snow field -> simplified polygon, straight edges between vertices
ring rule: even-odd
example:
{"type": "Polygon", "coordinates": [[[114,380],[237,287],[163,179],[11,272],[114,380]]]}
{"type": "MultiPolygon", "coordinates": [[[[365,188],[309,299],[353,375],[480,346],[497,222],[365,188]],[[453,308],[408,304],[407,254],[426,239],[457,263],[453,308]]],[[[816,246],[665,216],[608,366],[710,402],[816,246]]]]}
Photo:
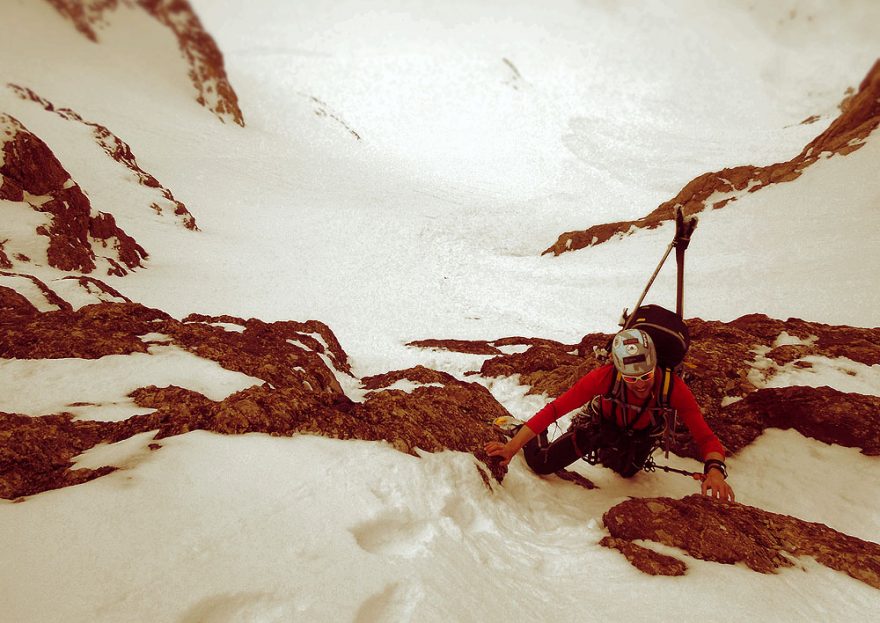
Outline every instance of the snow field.
{"type": "MultiPolygon", "coordinates": [[[[557,617],[586,602],[585,620],[680,618],[694,620],[728,609],[733,620],[767,616],[789,621],[824,617],[828,604],[816,595],[847,595],[834,605],[834,615],[864,620],[876,605],[876,589],[809,562],[767,577],[743,568],[686,559],[691,570],[684,579],[645,577],[615,552],[596,546],[603,535],[601,513],[629,495],[685,495],[687,479],[648,474],[629,484],[614,477],[600,480],[601,489],[590,491],[556,479],[535,476],[517,459],[503,486],[487,491],[469,455],[448,452],[416,458],[403,455],[384,444],[340,441],[304,436],[284,440],[256,434],[232,437],[196,432],[162,441],[161,451],[141,453],[133,466],[90,483],[33,497],[23,504],[1,504],[0,527],[19,536],[3,553],[6,576],[1,586],[15,595],[4,615],[10,620],[49,620],[61,610],[68,620],[284,621],[467,620],[503,621],[518,617],[557,617]],[[762,598],[730,603],[732,586],[762,598]],[[632,602],[633,590],[641,596],[638,607],[632,602]]],[[[739,489],[791,497],[790,484],[758,475],[760,486],[734,461],[739,489]]],[[[859,467],[831,447],[824,458],[842,467],[859,467]]],[[[802,439],[795,445],[810,447],[818,444],[802,439]]]]}

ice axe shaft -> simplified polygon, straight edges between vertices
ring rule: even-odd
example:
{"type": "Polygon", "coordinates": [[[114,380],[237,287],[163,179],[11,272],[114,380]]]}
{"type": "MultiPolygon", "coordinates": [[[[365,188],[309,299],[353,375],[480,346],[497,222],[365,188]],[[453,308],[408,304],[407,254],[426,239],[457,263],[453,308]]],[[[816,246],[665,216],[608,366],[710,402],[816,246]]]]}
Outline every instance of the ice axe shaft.
{"type": "Polygon", "coordinates": [[[684,318],[683,300],[684,290],[684,264],[685,252],[689,244],[691,236],[696,227],[697,223],[696,216],[685,220],[682,210],[679,206],[676,210],[676,233],[673,243],[676,249],[677,279],[676,313],[682,318],[684,318]]]}
{"type": "MultiPolygon", "coordinates": [[[[637,310],[641,305],[645,298],[650,288],[653,284],[663,265],[667,259],[675,245],[674,239],[667,247],[665,252],[659,263],[650,278],[646,286],[642,292],[633,310],[637,310]]],[[[625,329],[629,327],[629,325],[634,318],[634,314],[630,315],[625,308],[620,325],[625,329]]]]}
{"type": "MultiPolygon", "coordinates": [[[[675,213],[676,231],[673,239],[667,247],[664,254],[641,294],[633,310],[634,313],[641,305],[673,248],[676,248],[677,279],[676,313],[683,318],[684,255],[690,241],[691,236],[697,224],[697,220],[694,216],[685,220],[681,206],[676,206],[675,213]]],[[[623,328],[628,328],[635,315],[628,313],[628,309],[624,309],[620,323],[623,328]]]]}

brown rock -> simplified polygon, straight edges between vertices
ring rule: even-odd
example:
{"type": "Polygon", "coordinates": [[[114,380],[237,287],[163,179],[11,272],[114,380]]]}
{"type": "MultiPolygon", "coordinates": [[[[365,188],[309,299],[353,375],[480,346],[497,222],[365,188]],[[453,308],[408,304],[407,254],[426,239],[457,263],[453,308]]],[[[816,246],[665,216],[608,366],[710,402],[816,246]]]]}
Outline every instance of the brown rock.
{"type": "MultiPolygon", "coordinates": [[[[197,101],[210,110],[222,121],[231,120],[244,127],[244,120],[238,104],[237,97],[228,80],[225,70],[223,56],[212,37],[206,31],[187,0],[134,0],[142,9],[172,31],[177,39],[180,50],[190,67],[189,76],[198,93],[197,101]]],[[[98,43],[97,26],[105,24],[105,13],[118,10],[119,0],[48,0],[57,11],[72,21],[77,30],[94,42],[98,43]]]]}
{"type": "Polygon", "coordinates": [[[501,354],[501,351],[487,341],[471,340],[437,339],[427,339],[409,342],[405,345],[412,347],[442,350],[478,355],[494,355],[501,354]]]}
{"type": "Polygon", "coordinates": [[[487,360],[481,367],[480,374],[488,377],[511,376],[519,374],[521,384],[532,386],[528,393],[545,393],[551,396],[557,396],[566,390],[578,379],[596,365],[595,359],[587,359],[571,354],[575,347],[560,344],[550,345],[542,343],[522,353],[503,355],[487,360]]]}
{"type": "Polygon", "coordinates": [[[620,551],[627,559],[634,566],[645,573],[652,575],[679,576],[686,574],[687,565],[682,561],[670,556],[660,554],[628,540],[611,537],[605,537],[599,542],[602,546],[620,551]]]}
{"type": "Polygon", "coordinates": [[[35,316],[39,311],[26,298],[10,288],[0,286],[0,326],[8,322],[10,318],[24,316],[35,316]]]}
{"type": "Polygon", "coordinates": [[[147,252],[131,237],[118,227],[113,216],[109,214],[99,212],[98,216],[89,218],[89,232],[93,238],[106,241],[114,240],[114,247],[117,256],[130,270],[141,265],[141,260],[148,256],[147,252]]]}
{"type": "MultiPolygon", "coordinates": [[[[681,206],[686,217],[704,210],[706,199],[716,192],[728,192],[745,189],[751,182],[750,192],[755,192],[770,184],[788,182],[800,176],[803,170],[817,161],[823,153],[845,155],[860,148],[869,134],[880,125],[880,59],[869,70],[858,91],[842,108],[840,116],[821,134],[803,148],[801,153],[789,161],[761,167],[743,166],[702,174],[690,182],[673,198],[660,205],[652,212],[638,220],[595,225],[584,231],[573,231],[562,234],[553,245],[543,252],[555,255],[605,242],[615,236],[625,236],[634,228],[654,229],[665,221],[673,219],[676,206],[681,206]]],[[[718,202],[713,207],[721,207],[718,202]]]]}
{"type": "MultiPolygon", "coordinates": [[[[16,183],[2,175],[0,175],[0,200],[6,200],[18,202],[23,201],[23,191],[16,183]]],[[[2,116],[0,116],[0,120],[2,120],[2,116]]]]}
{"type": "Polygon", "coordinates": [[[3,144],[4,159],[0,171],[4,177],[4,185],[13,184],[15,188],[37,195],[46,195],[61,189],[70,177],[43,141],[28,131],[14,117],[0,113],[0,122],[13,128],[14,135],[3,144]]]}
{"type": "MultiPolygon", "coordinates": [[[[46,144],[10,116],[0,114],[0,125],[10,128],[12,136],[3,146],[4,158],[0,173],[17,187],[33,195],[50,197],[40,204],[30,204],[34,210],[51,215],[49,226],[39,226],[35,233],[49,237],[47,256],[49,264],[61,270],[88,273],[94,270],[96,257],[89,238],[90,233],[110,233],[115,241],[114,248],[116,257],[130,268],[140,265],[140,259],[147,254],[133,239],[115,225],[111,215],[91,216],[91,204],[81,189],[76,185],[46,144]]],[[[113,258],[106,258],[113,264],[113,258]]],[[[127,272],[120,267],[122,274],[127,272]]]]}
{"type": "Polygon", "coordinates": [[[104,282],[92,277],[84,276],[69,276],[61,278],[64,280],[76,280],[84,290],[91,292],[95,290],[128,303],[133,302],[128,298],[104,282]]]}
{"type": "Polygon", "coordinates": [[[0,269],[8,269],[13,267],[13,265],[9,259],[4,249],[5,243],[9,241],[8,240],[0,241],[0,269]]]}
{"type": "Polygon", "coordinates": [[[60,297],[42,281],[36,277],[32,275],[20,273],[13,273],[4,271],[0,271],[0,275],[6,276],[17,277],[29,280],[38,288],[45,297],[48,302],[54,305],[60,310],[72,310],[72,306],[66,301],[60,297]]]}
{"type": "MultiPolygon", "coordinates": [[[[53,103],[39,95],[31,89],[10,83],[8,87],[23,100],[32,101],[42,106],[45,110],[56,114],[64,119],[77,122],[90,128],[95,142],[112,158],[123,165],[134,174],[140,184],[149,188],[158,188],[162,195],[174,208],[174,214],[180,217],[181,223],[188,229],[197,230],[195,219],[182,202],[176,200],[170,190],[161,185],[159,181],[140,167],[129,145],[104,126],[84,119],[77,113],[69,108],[57,108],[53,103]]],[[[162,213],[161,207],[154,203],[150,205],[160,214],[162,213]]],[[[123,258],[124,262],[131,268],[138,264],[132,265],[123,258]]],[[[108,238],[116,233],[112,233],[101,238],[108,238]]],[[[142,253],[140,257],[145,257],[146,253],[142,253]]]]}
{"type": "MultiPolygon", "coordinates": [[[[779,568],[793,566],[792,558],[810,556],[829,568],[841,571],[876,588],[880,588],[880,545],[849,536],[825,526],[735,503],[722,503],[705,496],[693,495],[680,500],[665,498],[631,499],[611,508],[604,516],[605,524],[613,538],[626,541],[647,540],[682,549],[695,558],[728,564],[741,562],[754,571],[769,573],[779,568]]],[[[630,550],[627,556],[641,570],[651,574],[655,564],[647,554],[638,550],[630,550]]]]}
{"type": "Polygon", "coordinates": [[[562,469],[555,472],[555,475],[561,479],[572,483],[589,490],[598,488],[598,486],[590,480],[576,472],[569,470],[562,469]]]}
{"type": "MultiPolygon", "coordinates": [[[[759,390],[748,377],[758,349],[772,346],[782,333],[812,342],[810,346],[784,346],[772,350],[767,354],[785,361],[808,353],[833,358],[843,356],[867,365],[880,364],[880,328],[869,329],[827,325],[795,319],[781,321],[759,314],[751,314],[727,323],[688,319],[692,342],[685,364],[685,379],[700,404],[707,422],[732,453],[750,444],[767,427],[791,428],[822,441],[861,448],[866,454],[875,454],[880,423],[871,413],[875,398],[799,386],[778,390],[759,390]],[[839,416],[848,433],[844,435],[835,430],[834,418],[839,416]],[[747,399],[722,407],[722,402],[731,397],[747,399]],[[787,417],[786,412],[797,413],[797,417],[787,417]]],[[[490,377],[519,375],[520,382],[530,386],[530,393],[544,393],[553,398],[567,390],[582,376],[601,363],[591,355],[593,348],[606,346],[612,334],[588,334],[575,349],[567,345],[542,343],[522,353],[494,357],[483,364],[479,374],[490,377]]],[[[699,458],[698,450],[685,430],[680,430],[671,440],[670,449],[678,455],[699,458]]]]}
{"type": "Polygon", "coordinates": [[[767,353],[766,357],[778,365],[783,366],[813,354],[817,351],[812,346],[804,345],[785,345],[775,348],[767,353]]]}
{"type": "Polygon", "coordinates": [[[94,359],[113,354],[127,354],[147,351],[147,345],[137,337],[157,330],[161,323],[156,322],[169,318],[163,313],[136,304],[114,303],[103,303],[83,307],[75,312],[69,309],[43,313],[0,324],[0,358],[36,359],[77,358],[94,359]]]}
{"type": "Polygon", "coordinates": [[[495,418],[509,414],[492,396],[489,391],[479,384],[462,382],[452,379],[442,388],[426,386],[417,388],[411,393],[394,390],[378,391],[369,395],[365,403],[353,405],[352,414],[360,419],[374,423],[376,439],[384,439],[404,452],[414,453],[417,448],[431,453],[447,449],[473,453],[499,482],[507,471],[494,459],[490,459],[483,450],[484,444],[497,438],[490,425],[495,418]]]}
{"type": "Polygon", "coordinates": [[[880,397],[853,393],[845,393],[826,387],[815,388],[794,386],[790,387],[758,390],[723,409],[716,415],[713,424],[719,431],[723,431],[723,439],[730,452],[736,452],[748,445],[767,428],[794,429],[804,435],[827,443],[858,448],[866,455],[880,456],[880,397]]]}
{"type": "Polygon", "coordinates": [[[374,390],[388,387],[401,380],[408,380],[416,383],[429,384],[435,383],[446,384],[455,381],[455,378],[450,374],[434,370],[419,365],[412,368],[404,370],[390,372],[379,375],[364,377],[361,380],[363,387],[370,390],[374,390]]]}
{"type": "Polygon", "coordinates": [[[113,468],[70,470],[71,458],[107,439],[111,428],[104,423],[96,422],[73,422],[69,413],[38,418],[0,412],[0,498],[13,499],[51,489],[79,484],[111,472],[113,468]]]}
{"type": "Polygon", "coordinates": [[[69,459],[98,443],[118,441],[142,432],[157,430],[157,439],[200,429],[226,434],[260,432],[275,435],[316,434],[345,439],[386,440],[402,452],[453,450],[473,452],[486,468],[477,467],[484,479],[489,472],[499,481],[506,471],[482,451],[484,444],[497,437],[488,424],[506,411],[482,385],[461,382],[449,375],[422,367],[371,377],[366,384],[379,388],[403,377],[442,385],[421,387],[410,393],[392,390],[373,391],[364,403],[354,403],[343,394],[333,371],[318,354],[325,354],[345,374],[348,369],[347,357],[329,327],[316,321],[268,323],[225,316],[190,316],[182,323],[159,311],[130,303],[104,303],[43,314],[31,309],[13,292],[0,288],[0,299],[22,314],[5,318],[0,327],[0,357],[30,358],[95,357],[148,351],[140,336],[156,332],[170,336],[171,342],[196,354],[265,381],[217,402],[181,387],[144,387],[130,395],[137,405],[156,411],[120,422],[102,423],[75,421],[63,414],[41,417],[8,416],[0,422],[0,441],[5,440],[0,476],[0,493],[10,499],[91,479],[113,470],[69,473],[69,459]],[[241,333],[214,326],[214,322],[232,322],[245,328],[241,333]],[[43,436],[50,441],[39,452],[33,450],[43,436]]]}

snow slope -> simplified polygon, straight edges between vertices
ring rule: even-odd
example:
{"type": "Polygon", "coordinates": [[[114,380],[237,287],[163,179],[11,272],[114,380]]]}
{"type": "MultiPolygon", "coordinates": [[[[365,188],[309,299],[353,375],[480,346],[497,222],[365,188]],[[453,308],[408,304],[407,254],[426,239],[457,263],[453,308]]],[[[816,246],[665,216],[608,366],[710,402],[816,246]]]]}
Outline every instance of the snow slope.
{"type": "MultiPolygon", "coordinates": [[[[191,312],[327,322],[347,349],[356,377],[421,364],[463,377],[482,357],[406,348],[405,341],[430,337],[488,339],[519,334],[575,342],[587,331],[612,331],[622,307],[632,306],[672,235],[667,226],[557,258],[539,255],[562,231],[643,215],[705,170],[789,159],[832,121],[847,88],[857,86],[876,58],[880,8],[875,2],[644,2],[633,8],[602,1],[439,3],[416,0],[345,0],[317,7],[304,2],[197,0],[192,5],[222,50],[248,126],[224,125],[197,104],[172,34],[145,15],[124,7],[111,16],[98,45],[84,38],[45,2],[3,2],[3,15],[17,26],[0,37],[0,83],[17,83],[108,127],[130,144],[140,163],[190,208],[202,231],[188,231],[146,209],[143,188],[85,137],[85,131],[0,87],[0,107],[44,139],[100,210],[106,210],[151,253],[144,270],[106,281],[131,299],[182,317],[191,312]]],[[[676,476],[645,474],[630,482],[587,464],[576,468],[601,487],[592,491],[533,474],[517,459],[503,485],[487,490],[467,454],[445,452],[414,459],[383,444],[307,437],[221,436],[198,432],[164,440],[161,452],[147,452],[148,436],[89,451],[80,465],[116,464],[126,468],[83,485],[41,494],[17,504],[1,500],[0,621],[498,621],[579,617],[588,620],[868,620],[880,605],[878,590],[807,560],[774,576],[686,558],[691,571],[683,578],[646,577],[616,552],[599,547],[604,511],[631,496],[687,496],[694,484],[676,476]]],[[[744,196],[728,208],[704,214],[688,254],[687,315],[726,320],[750,313],[876,327],[880,140],[875,133],[861,150],[817,163],[796,180],[744,196]]],[[[878,542],[878,459],[782,431],[770,431],[728,462],[739,500],[878,542]]],[[[57,367],[0,360],[0,409],[36,415],[79,399],[116,400],[118,410],[77,409],[79,419],[112,419],[136,412],[122,398],[132,382],[169,372],[221,397],[253,381],[167,351],[164,372],[106,361],[57,367]],[[100,375],[102,396],[82,383],[82,375],[100,375]]],[[[812,372],[789,370],[776,382],[829,385],[879,395],[878,364],[846,374],[833,362],[812,372]]],[[[547,401],[506,379],[484,382],[513,414],[526,418],[547,401]]],[[[654,286],[655,302],[669,304],[675,283],[669,267],[654,286]]],[[[32,273],[50,282],[64,273],[37,265],[32,273]]],[[[696,462],[672,457],[672,464],[698,470],[696,462]]]]}

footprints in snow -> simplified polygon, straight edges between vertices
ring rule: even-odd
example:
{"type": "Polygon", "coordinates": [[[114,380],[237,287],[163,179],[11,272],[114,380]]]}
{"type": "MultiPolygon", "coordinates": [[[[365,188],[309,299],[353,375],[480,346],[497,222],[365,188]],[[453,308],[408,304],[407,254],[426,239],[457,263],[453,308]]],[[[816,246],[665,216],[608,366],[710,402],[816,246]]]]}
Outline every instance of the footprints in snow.
{"type": "MultiPolygon", "coordinates": [[[[358,545],[364,550],[373,554],[405,558],[413,558],[430,554],[432,543],[442,536],[448,539],[461,540],[467,534],[491,531],[492,527],[488,519],[479,514],[470,501],[463,498],[450,497],[439,512],[430,513],[430,518],[417,518],[409,510],[399,508],[399,504],[392,504],[396,509],[387,510],[382,514],[353,528],[352,533],[358,545]]],[[[385,497],[382,493],[376,492],[380,498],[385,497]]]]}
{"type": "Polygon", "coordinates": [[[353,623],[372,623],[380,621],[391,623],[407,623],[414,620],[415,611],[420,602],[424,599],[425,595],[423,590],[419,584],[412,582],[391,584],[383,591],[367,599],[359,609],[353,623]]]}
{"type": "Polygon", "coordinates": [[[387,516],[362,524],[352,531],[359,546],[369,553],[407,558],[411,558],[428,553],[430,544],[437,535],[437,526],[432,522],[404,517],[387,516]]]}

